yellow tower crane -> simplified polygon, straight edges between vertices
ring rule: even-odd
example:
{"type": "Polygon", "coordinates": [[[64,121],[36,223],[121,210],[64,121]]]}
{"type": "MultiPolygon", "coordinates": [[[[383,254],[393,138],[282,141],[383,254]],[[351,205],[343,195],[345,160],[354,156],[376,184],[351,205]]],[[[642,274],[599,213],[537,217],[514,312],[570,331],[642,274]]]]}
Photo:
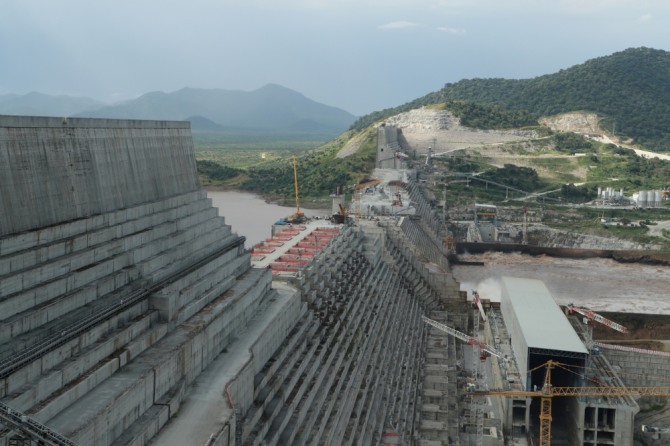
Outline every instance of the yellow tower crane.
{"type": "Polygon", "coordinates": [[[532,370],[531,372],[542,367],[546,367],[545,379],[542,387],[536,391],[477,390],[470,392],[474,397],[487,395],[513,397],[541,397],[540,414],[540,433],[539,446],[550,446],[552,413],[552,397],[587,396],[623,396],[632,398],[654,396],[670,396],[670,386],[628,387],[606,386],[562,387],[554,387],[551,383],[551,371],[556,367],[563,367],[564,364],[551,360],[532,370]]]}
{"type": "Polygon", "coordinates": [[[299,202],[299,192],[297,172],[297,162],[296,157],[294,154],[292,157],[293,162],[294,182],[295,192],[296,212],[287,219],[291,223],[303,223],[306,219],[304,213],[300,211],[299,202]]]}

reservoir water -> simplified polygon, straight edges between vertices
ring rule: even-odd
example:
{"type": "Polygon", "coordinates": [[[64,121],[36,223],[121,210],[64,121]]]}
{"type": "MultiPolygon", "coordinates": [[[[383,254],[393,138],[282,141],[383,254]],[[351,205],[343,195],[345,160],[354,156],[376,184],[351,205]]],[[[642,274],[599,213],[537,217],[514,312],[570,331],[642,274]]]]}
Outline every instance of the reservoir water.
{"type": "MultiPolygon", "coordinates": [[[[295,207],[287,207],[266,203],[260,196],[250,193],[234,191],[208,191],[208,196],[212,201],[213,205],[219,209],[219,215],[225,217],[226,224],[231,226],[233,232],[246,237],[246,247],[249,248],[271,236],[271,227],[274,222],[295,213],[295,207]]],[[[329,209],[300,209],[307,217],[322,217],[331,215],[329,209]]]]}

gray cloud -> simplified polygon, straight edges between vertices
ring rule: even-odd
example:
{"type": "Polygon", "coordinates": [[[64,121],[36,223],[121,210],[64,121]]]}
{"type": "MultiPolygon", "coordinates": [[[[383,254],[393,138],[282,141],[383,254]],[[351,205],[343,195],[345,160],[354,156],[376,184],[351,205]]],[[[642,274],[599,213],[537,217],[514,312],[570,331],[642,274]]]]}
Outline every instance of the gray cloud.
{"type": "Polygon", "coordinates": [[[132,98],[150,91],[174,91],[184,87],[252,90],[272,82],[297,90],[309,98],[359,114],[401,104],[464,78],[483,77],[527,78],[548,73],[634,46],[668,49],[667,30],[670,26],[670,2],[621,0],[560,0],[549,2],[530,0],[290,0],[280,2],[266,0],[97,0],[4,0],[0,20],[0,94],[36,92],[87,96],[108,102],[132,98]]]}

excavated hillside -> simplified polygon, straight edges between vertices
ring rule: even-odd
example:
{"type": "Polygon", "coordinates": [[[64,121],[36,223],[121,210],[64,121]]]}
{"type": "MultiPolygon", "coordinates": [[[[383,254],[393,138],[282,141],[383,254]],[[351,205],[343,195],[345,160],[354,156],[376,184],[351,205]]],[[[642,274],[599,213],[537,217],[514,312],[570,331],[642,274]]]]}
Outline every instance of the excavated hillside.
{"type": "MultiPolygon", "coordinates": [[[[480,130],[461,125],[460,120],[448,111],[423,107],[387,118],[384,122],[401,130],[407,149],[414,151],[417,157],[426,156],[430,146],[434,156],[459,151],[468,152],[482,157],[493,166],[502,167],[506,164],[533,168],[542,177],[559,179],[570,178],[574,183],[586,181],[587,167],[577,161],[582,154],[575,155],[555,153],[546,153],[546,145],[538,143],[544,136],[533,130],[480,130]],[[552,162],[549,158],[561,158],[560,162],[552,162]]],[[[555,230],[539,224],[529,229],[537,243],[547,246],[592,249],[634,250],[659,248],[651,243],[642,244],[613,238],[555,230]]],[[[600,127],[600,118],[596,113],[574,112],[541,118],[539,123],[554,131],[575,132],[606,143],[612,143],[631,148],[625,141],[616,140],[600,127]]],[[[343,158],[356,152],[365,140],[360,136],[351,140],[339,153],[338,157],[343,158]]],[[[660,221],[658,227],[652,227],[658,233],[652,235],[661,236],[661,231],[667,227],[660,221]]],[[[637,150],[643,156],[663,156],[637,150]]]]}
{"type": "MultiPolygon", "coordinates": [[[[473,148],[493,147],[506,143],[520,141],[528,141],[539,137],[536,131],[520,130],[483,130],[466,127],[460,124],[460,120],[448,111],[426,108],[421,108],[405,112],[386,119],[384,123],[400,128],[408,145],[414,150],[418,156],[427,154],[429,146],[437,154],[473,148]]],[[[361,140],[354,138],[338,153],[338,157],[342,158],[354,153],[360,148],[361,140]]]]}

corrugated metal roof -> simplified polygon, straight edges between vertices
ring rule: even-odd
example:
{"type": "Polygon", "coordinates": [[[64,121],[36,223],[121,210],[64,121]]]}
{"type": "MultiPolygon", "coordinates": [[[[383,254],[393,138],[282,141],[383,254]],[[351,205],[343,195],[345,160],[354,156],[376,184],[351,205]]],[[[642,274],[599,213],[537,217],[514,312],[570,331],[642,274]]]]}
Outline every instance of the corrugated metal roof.
{"type": "Polygon", "coordinates": [[[523,336],[529,348],[537,348],[582,353],[588,353],[586,348],[561,310],[554,300],[549,291],[541,280],[509,277],[503,277],[502,282],[516,314],[523,336]]]}

